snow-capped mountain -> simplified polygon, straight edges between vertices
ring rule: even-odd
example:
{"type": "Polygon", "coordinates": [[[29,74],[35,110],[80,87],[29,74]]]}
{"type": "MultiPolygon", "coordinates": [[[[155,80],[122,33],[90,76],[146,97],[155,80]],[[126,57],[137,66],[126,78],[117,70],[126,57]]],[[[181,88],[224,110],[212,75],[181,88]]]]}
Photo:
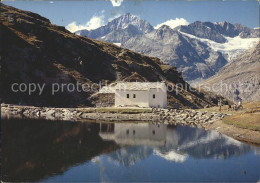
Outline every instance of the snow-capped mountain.
{"type": "Polygon", "coordinates": [[[188,25],[177,27],[173,29],[165,25],[164,25],[155,30],[147,21],[140,19],[136,16],[127,13],[127,14],[119,17],[113,20],[106,25],[94,30],[85,30],[77,31],[76,34],[109,42],[114,43],[118,45],[140,53],[160,58],[163,62],[177,67],[183,74],[183,79],[190,81],[198,79],[205,79],[213,75],[233,58],[257,44],[259,40],[259,29],[253,29],[237,24],[233,24],[226,22],[219,22],[215,23],[209,22],[203,22],[197,21],[188,25]]]}
{"type": "Polygon", "coordinates": [[[190,128],[183,126],[179,126],[173,129],[167,128],[166,135],[166,141],[165,145],[161,146],[128,146],[122,147],[118,150],[109,154],[110,160],[115,163],[119,165],[123,165],[128,167],[134,165],[138,162],[143,160],[147,158],[152,154],[153,154],[168,161],[179,163],[183,163],[190,157],[198,159],[214,158],[219,159],[227,159],[232,157],[238,155],[246,153],[250,150],[250,147],[236,140],[226,136],[219,136],[219,133],[215,131],[206,131],[202,129],[190,128]],[[221,146],[218,145],[221,144],[221,146]]]}
{"type": "Polygon", "coordinates": [[[197,21],[195,22],[190,24],[186,26],[179,26],[177,29],[182,32],[190,34],[200,38],[205,38],[214,41],[218,43],[224,43],[228,41],[226,38],[227,37],[233,38],[238,36],[242,38],[257,38],[260,36],[259,31],[255,30],[256,29],[251,29],[240,24],[233,24],[226,22],[227,21],[214,23],[210,22],[203,22],[197,21]]]}
{"type": "Polygon", "coordinates": [[[143,54],[147,54],[151,56],[158,57],[165,62],[178,68],[178,70],[183,72],[184,79],[189,80],[200,78],[207,78],[213,75],[223,66],[227,63],[226,59],[222,55],[222,54],[211,49],[208,45],[203,43],[196,39],[193,39],[189,37],[184,35],[178,31],[172,29],[168,26],[165,25],[147,34],[136,36],[123,43],[122,42],[122,46],[135,51],[143,54]]]}
{"type": "Polygon", "coordinates": [[[240,36],[232,37],[225,36],[223,37],[227,40],[226,41],[225,43],[219,43],[208,39],[196,37],[196,36],[182,32],[181,33],[191,38],[196,39],[206,44],[215,51],[217,52],[221,52],[222,54],[226,59],[229,62],[233,59],[238,55],[243,53],[247,50],[253,47],[259,42],[259,38],[258,37],[254,38],[241,38],[240,36]]]}
{"type": "Polygon", "coordinates": [[[109,24],[100,27],[94,30],[81,30],[74,32],[77,34],[88,37],[96,39],[100,39],[105,36],[109,34],[115,35],[116,38],[117,34],[116,32],[121,31],[125,31],[125,29],[131,29],[135,28],[134,32],[137,33],[141,32],[145,34],[150,32],[155,29],[153,27],[149,22],[148,22],[144,20],[140,19],[136,16],[129,13],[126,14],[115,19],[109,22],[107,23],[109,24]],[[131,25],[133,26],[129,28],[129,25],[131,25]]]}
{"type": "Polygon", "coordinates": [[[125,42],[129,39],[138,35],[142,35],[143,33],[135,26],[131,24],[128,25],[128,26],[123,29],[115,30],[100,38],[100,40],[101,40],[114,43],[121,43],[125,42]]]}

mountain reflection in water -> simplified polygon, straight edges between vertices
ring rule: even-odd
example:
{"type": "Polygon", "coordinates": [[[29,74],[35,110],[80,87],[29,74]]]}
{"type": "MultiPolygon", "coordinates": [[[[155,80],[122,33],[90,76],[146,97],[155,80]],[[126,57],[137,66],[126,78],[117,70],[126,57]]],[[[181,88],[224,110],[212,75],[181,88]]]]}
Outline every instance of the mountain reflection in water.
{"type": "Polygon", "coordinates": [[[167,125],[163,124],[140,123],[134,124],[114,123],[116,124],[101,124],[108,127],[104,131],[103,127],[99,134],[103,140],[115,142],[122,147],[118,150],[109,154],[110,157],[117,162],[125,166],[134,165],[136,161],[144,159],[153,153],[169,161],[184,162],[190,155],[194,158],[213,158],[225,159],[234,155],[238,156],[251,150],[249,146],[226,136],[222,135],[215,131],[206,131],[203,129],[178,126],[180,127],[172,126],[167,128],[167,125]]]}
{"type": "Polygon", "coordinates": [[[60,182],[69,181],[89,181],[93,182],[102,181],[111,181],[115,182],[128,181],[163,181],[167,182],[178,181],[255,181],[259,179],[259,156],[260,152],[259,148],[243,143],[213,131],[206,131],[202,129],[179,126],[168,126],[163,124],[157,125],[149,123],[83,123],[37,120],[15,119],[2,119],[2,181],[56,181],[60,182]],[[248,170],[246,176],[244,170],[248,170]],[[216,173],[215,177],[212,171],[216,173]],[[230,174],[236,175],[235,177],[230,174]]]}

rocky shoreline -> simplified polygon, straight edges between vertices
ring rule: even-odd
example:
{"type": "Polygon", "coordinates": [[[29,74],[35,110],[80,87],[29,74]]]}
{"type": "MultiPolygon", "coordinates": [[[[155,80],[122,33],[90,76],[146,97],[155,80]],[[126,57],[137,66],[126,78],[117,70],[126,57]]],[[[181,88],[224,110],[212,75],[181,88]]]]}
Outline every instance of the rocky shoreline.
{"type": "Polygon", "coordinates": [[[179,109],[152,109],[144,111],[144,109],[137,109],[135,113],[132,113],[130,107],[128,112],[126,112],[128,109],[125,110],[124,113],[116,112],[118,108],[113,108],[112,113],[110,107],[110,112],[104,112],[105,110],[102,112],[98,112],[103,108],[55,108],[43,107],[25,106],[6,104],[1,104],[1,118],[23,118],[36,119],[57,120],[64,121],[87,122],[141,122],[162,123],[172,125],[179,125],[195,127],[199,128],[203,128],[206,130],[215,130],[238,140],[259,145],[260,143],[260,133],[256,131],[234,127],[233,125],[224,124],[221,119],[228,115],[224,113],[214,112],[201,111],[189,109],[177,110],[179,109]]]}
{"type": "Polygon", "coordinates": [[[89,112],[83,112],[85,111],[89,111],[84,108],[53,108],[41,107],[25,106],[6,104],[1,104],[1,116],[7,118],[16,116],[17,117],[22,117],[34,119],[60,120],[69,121],[83,121],[87,120],[107,122],[115,122],[130,121],[134,122],[142,121],[146,121],[158,123],[162,123],[176,125],[186,125],[194,127],[205,127],[225,117],[228,114],[213,112],[202,112],[194,110],[186,109],[181,110],[173,109],[152,109],[151,112],[145,112],[145,113],[140,110],[140,113],[129,114],[125,113],[111,113],[101,112],[103,113],[93,111],[89,112]]]}

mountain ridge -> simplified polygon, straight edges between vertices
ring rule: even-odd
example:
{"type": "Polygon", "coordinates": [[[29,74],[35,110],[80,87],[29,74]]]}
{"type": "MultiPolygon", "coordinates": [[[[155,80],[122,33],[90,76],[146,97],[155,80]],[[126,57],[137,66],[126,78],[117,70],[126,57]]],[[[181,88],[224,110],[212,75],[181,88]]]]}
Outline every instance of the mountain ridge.
{"type": "Polygon", "coordinates": [[[92,30],[81,30],[74,32],[77,34],[95,39],[98,38],[105,36],[107,34],[120,29],[124,29],[130,24],[134,26],[141,32],[146,33],[150,32],[154,29],[147,21],[140,19],[136,16],[133,15],[129,13],[114,19],[106,24],[96,29],[92,30]]]}
{"type": "MultiPolygon", "coordinates": [[[[206,79],[214,75],[222,67],[230,61],[234,56],[243,52],[247,49],[247,45],[239,44],[242,41],[247,41],[250,46],[256,43],[256,39],[260,36],[260,31],[255,29],[251,29],[241,25],[242,24],[232,24],[226,21],[214,23],[210,22],[203,22],[197,21],[188,25],[182,25],[173,29],[166,25],[163,25],[157,29],[149,29],[149,31],[144,32],[140,31],[135,33],[134,30],[130,33],[121,28],[114,30],[114,29],[108,33],[103,32],[102,37],[91,36],[96,32],[100,32],[100,29],[91,30],[91,33],[84,33],[84,30],[75,33],[85,36],[117,44],[139,53],[157,57],[159,57],[164,63],[173,65],[182,73],[185,80],[190,81],[200,79],[206,79]],[[233,44],[237,40],[240,42],[233,44]],[[192,38],[194,35],[196,39],[192,38]],[[239,45],[235,47],[232,45],[239,45]]],[[[129,16],[131,15],[128,13],[119,17],[114,20],[121,20],[121,22],[129,16]]],[[[131,21],[126,21],[124,25],[131,25],[137,29],[139,28],[132,24],[131,21]]],[[[113,20],[104,26],[112,27],[113,20]]],[[[139,22],[147,21],[134,17],[139,22]]]]}

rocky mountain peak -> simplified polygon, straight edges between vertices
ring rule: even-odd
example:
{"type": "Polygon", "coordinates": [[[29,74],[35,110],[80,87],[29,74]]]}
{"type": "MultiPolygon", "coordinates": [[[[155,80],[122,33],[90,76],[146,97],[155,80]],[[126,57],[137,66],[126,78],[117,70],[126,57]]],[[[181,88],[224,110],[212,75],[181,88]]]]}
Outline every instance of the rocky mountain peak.
{"type": "Polygon", "coordinates": [[[223,22],[218,22],[214,24],[214,28],[213,26],[212,28],[221,34],[225,36],[232,37],[240,36],[242,38],[256,38],[260,36],[260,35],[259,31],[252,29],[249,28],[238,23],[234,24],[230,23],[231,22],[221,21],[223,22]]]}
{"type": "Polygon", "coordinates": [[[126,14],[121,16],[109,22],[105,25],[98,28],[90,31],[84,30],[76,31],[75,33],[79,35],[88,37],[96,39],[100,39],[104,40],[104,38],[103,37],[108,35],[109,34],[113,33],[113,31],[120,31],[127,28],[130,25],[134,26],[138,31],[139,32],[144,33],[142,34],[148,33],[154,30],[153,26],[148,22],[144,20],[143,20],[136,16],[129,13],[126,14]]]}
{"type": "Polygon", "coordinates": [[[137,18],[138,20],[138,17],[129,13],[126,14],[121,16],[111,21],[112,24],[116,24],[117,26],[117,28],[121,28],[122,29],[126,27],[128,25],[135,21],[138,21],[137,18]]]}
{"type": "Polygon", "coordinates": [[[126,14],[121,16],[115,19],[108,23],[109,26],[114,25],[112,26],[116,29],[115,30],[127,28],[126,27],[131,24],[141,31],[145,33],[151,32],[154,29],[153,26],[150,25],[150,23],[144,20],[143,20],[136,16],[129,13],[126,14]]]}
{"type": "Polygon", "coordinates": [[[119,19],[126,21],[130,22],[129,23],[134,20],[139,19],[138,16],[134,15],[130,13],[127,13],[123,15],[118,18],[119,19]]]}
{"type": "Polygon", "coordinates": [[[152,37],[156,39],[163,39],[168,38],[166,39],[171,39],[171,38],[174,34],[178,34],[176,33],[178,32],[172,29],[167,25],[162,25],[162,26],[152,32],[153,33],[150,33],[154,35],[152,37]]]}
{"type": "Polygon", "coordinates": [[[156,30],[173,30],[169,27],[171,26],[165,25],[163,25],[156,30]]]}
{"type": "Polygon", "coordinates": [[[230,25],[230,23],[226,21],[221,21],[223,22],[217,22],[217,24],[222,26],[223,27],[227,27],[225,26],[230,25]]]}
{"type": "Polygon", "coordinates": [[[195,22],[190,24],[186,26],[180,26],[179,30],[182,32],[190,34],[200,38],[205,38],[211,40],[212,40],[218,43],[222,43],[226,42],[226,41],[225,37],[215,29],[212,23],[207,22],[203,22],[197,21],[195,22]]]}

